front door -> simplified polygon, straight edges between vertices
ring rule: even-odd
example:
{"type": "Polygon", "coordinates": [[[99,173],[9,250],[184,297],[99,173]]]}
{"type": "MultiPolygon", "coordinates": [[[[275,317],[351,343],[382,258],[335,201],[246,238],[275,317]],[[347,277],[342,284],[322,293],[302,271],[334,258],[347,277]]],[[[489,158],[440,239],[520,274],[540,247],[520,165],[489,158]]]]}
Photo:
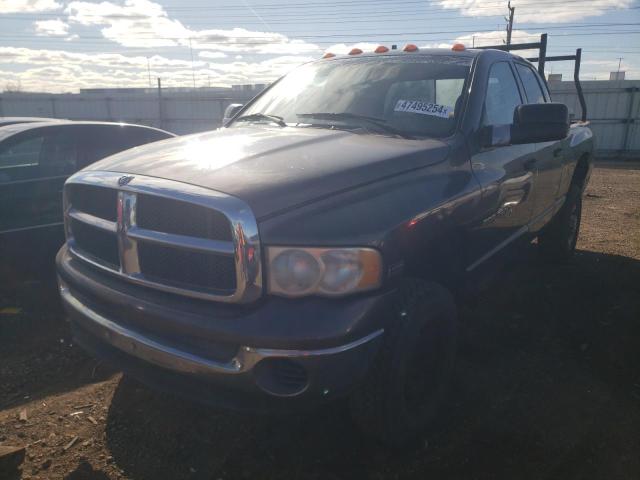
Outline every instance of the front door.
{"type": "MultiPolygon", "coordinates": [[[[554,212],[554,207],[558,195],[563,163],[562,159],[568,150],[568,138],[558,141],[545,142],[535,144],[536,154],[536,168],[537,172],[534,189],[532,193],[532,229],[537,230],[537,226],[546,224],[550,217],[554,212]]],[[[528,103],[545,103],[549,101],[549,95],[537,72],[529,65],[519,62],[514,63],[528,103]]]]}
{"type": "MultiPolygon", "coordinates": [[[[483,191],[479,218],[472,231],[472,237],[469,243],[469,264],[466,270],[471,271],[501,251],[525,233],[532,213],[532,193],[536,170],[536,150],[534,144],[524,144],[485,148],[479,148],[471,157],[473,171],[483,191]]],[[[481,128],[512,125],[515,108],[523,102],[511,64],[502,60],[493,64],[490,70],[481,128]]]]}

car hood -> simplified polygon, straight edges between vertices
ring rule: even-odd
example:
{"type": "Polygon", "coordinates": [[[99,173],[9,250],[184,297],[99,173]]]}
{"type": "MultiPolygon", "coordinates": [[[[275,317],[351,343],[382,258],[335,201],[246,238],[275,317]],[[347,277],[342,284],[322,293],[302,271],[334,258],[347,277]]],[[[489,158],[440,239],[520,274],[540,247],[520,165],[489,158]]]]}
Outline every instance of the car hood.
{"type": "Polygon", "coordinates": [[[180,181],[226,193],[245,200],[258,218],[263,217],[391,176],[440,162],[445,158],[448,150],[447,144],[438,140],[413,140],[327,129],[287,127],[283,128],[258,125],[243,127],[225,128],[210,132],[175,138],[127,150],[93,164],[85,169],[144,175],[180,181]]]}

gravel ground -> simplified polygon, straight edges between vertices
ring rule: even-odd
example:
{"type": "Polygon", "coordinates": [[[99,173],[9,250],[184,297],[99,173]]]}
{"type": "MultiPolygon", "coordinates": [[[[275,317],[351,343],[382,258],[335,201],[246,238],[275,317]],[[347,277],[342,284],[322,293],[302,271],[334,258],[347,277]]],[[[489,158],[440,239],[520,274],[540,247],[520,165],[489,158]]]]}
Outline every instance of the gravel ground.
{"type": "Polygon", "coordinates": [[[402,451],[390,451],[359,436],[340,403],[311,414],[282,417],[247,416],[212,410],[153,392],[88,357],[73,344],[58,303],[52,280],[23,282],[0,293],[0,445],[27,446],[21,479],[147,479],[170,478],[203,479],[402,479],[640,479],[640,170],[631,168],[597,168],[586,194],[582,229],[575,261],[565,266],[545,266],[538,264],[532,247],[474,305],[463,308],[464,339],[453,392],[439,424],[414,445],[402,451]]]}

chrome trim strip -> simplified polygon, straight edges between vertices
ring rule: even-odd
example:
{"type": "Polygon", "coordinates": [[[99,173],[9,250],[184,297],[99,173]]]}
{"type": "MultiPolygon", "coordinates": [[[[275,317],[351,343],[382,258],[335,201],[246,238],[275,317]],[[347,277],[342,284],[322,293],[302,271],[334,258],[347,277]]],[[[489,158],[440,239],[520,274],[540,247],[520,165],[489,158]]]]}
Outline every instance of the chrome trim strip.
{"type": "Polygon", "coordinates": [[[12,229],[4,230],[0,230],[0,234],[5,234],[18,232],[36,229],[56,226],[60,226],[64,224],[63,222],[54,222],[56,223],[52,223],[32,226],[16,228],[12,229]]]}
{"type": "Polygon", "coordinates": [[[384,329],[379,329],[361,338],[347,344],[332,348],[313,350],[294,350],[272,349],[246,347],[242,347],[241,350],[244,350],[247,354],[260,356],[260,358],[271,357],[284,357],[288,358],[295,357],[310,357],[328,355],[332,355],[344,352],[351,349],[356,348],[376,338],[384,333],[384,329]]]}
{"type": "Polygon", "coordinates": [[[473,270],[482,263],[487,260],[494,255],[521,236],[528,232],[528,226],[526,225],[519,229],[499,244],[490,250],[481,257],[466,268],[466,271],[469,272],[473,270]]]}
{"type": "Polygon", "coordinates": [[[62,300],[84,318],[82,325],[104,341],[116,348],[140,359],[167,369],[178,372],[201,375],[236,374],[248,372],[260,361],[266,358],[303,358],[334,355],[356,348],[382,335],[385,331],[381,329],[347,344],[332,348],[313,350],[290,350],[255,348],[246,346],[240,347],[235,357],[228,362],[220,362],[211,360],[165,345],[143,336],[110,320],[89,308],[77,299],[63,282],[59,279],[59,287],[62,300]]]}
{"type": "Polygon", "coordinates": [[[528,224],[523,226],[499,244],[485,254],[466,268],[467,273],[471,271],[517,239],[528,232],[535,232],[537,229],[537,224],[543,220],[547,215],[551,214],[550,217],[553,217],[562,206],[566,197],[564,196],[555,201],[553,205],[543,212],[534,218],[530,220],[528,224]]]}
{"type": "Polygon", "coordinates": [[[97,217],[93,215],[77,210],[73,208],[70,208],[67,213],[68,216],[80,222],[90,225],[94,227],[114,233],[118,232],[117,231],[117,223],[97,217]]]}
{"type": "Polygon", "coordinates": [[[172,247],[177,247],[183,249],[208,252],[217,253],[225,255],[232,255],[236,252],[232,242],[220,241],[188,236],[166,233],[133,227],[128,230],[128,236],[139,241],[144,241],[172,247]]]}
{"type": "MultiPolygon", "coordinates": [[[[60,179],[65,179],[69,177],[69,175],[60,175],[58,176],[41,177],[35,178],[18,180],[14,180],[5,182],[1,182],[0,185],[12,185],[32,183],[39,183],[47,181],[55,180],[60,179]]],[[[30,164],[28,165],[23,165],[26,167],[39,165],[37,164],[30,164]]],[[[0,170],[7,168],[15,168],[13,167],[0,167],[0,170]]]]}
{"type": "MultiPolygon", "coordinates": [[[[230,303],[249,303],[262,296],[262,259],[257,222],[249,206],[238,198],[202,187],[175,181],[140,175],[132,175],[132,179],[126,185],[118,186],[118,180],[124,174],[116,172],[92,171],[82,171],[75,174],[67,180],[67,184],[83,184],[118,189],[118,236],[121,265],[120,272],[94,260],[88,260],[94,265],[112,274],[117,275],[130,282],[181,295],[230,303]],[[227,294],[173,286],[146,279],[140,269],[137,252],[137,241],[154,241],[178,248],[201,250],[234,256],[236,269],[236,290],[227,294]],[[233,242],[219,242],[139,229],[136,224],[135,209],[138,194],[147,194],[198,205],[221,212],[227,217],[231,225],[233,242]]],[[[86,262],[88,257],[79,254],[73,247],[73,237],[66,227],[71,252],[86,262]]],[[[67,219],[72,206],[68,202],[65,188],[65,210],[67,219]]]]}

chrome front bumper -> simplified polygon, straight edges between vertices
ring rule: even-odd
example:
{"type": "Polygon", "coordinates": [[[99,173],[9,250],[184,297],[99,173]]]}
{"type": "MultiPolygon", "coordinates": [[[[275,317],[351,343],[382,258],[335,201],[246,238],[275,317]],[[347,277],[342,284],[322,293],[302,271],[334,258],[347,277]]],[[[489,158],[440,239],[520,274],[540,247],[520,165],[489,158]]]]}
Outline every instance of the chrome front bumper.
{"type": "Polygon", "coordinates": [[[260,361],[271,358],[304,359],[333,356],[353,350],[370,342],[382,335],[384,330],[380,329],[355,341],[337,347],[315,350],[297,350],[269,349],[241,346],[233,359],[227,362],[218,362],[165,345],[120,325],[89,308],[74,296],[65,283],[59,279],[59,288],[62,300],[66,308],[76,312],[76,318],[82,318],[81,326],[104,342],[127,354],[149,363],[174,372],[205,376],[235,375],[250,372],[260,361]]]}

